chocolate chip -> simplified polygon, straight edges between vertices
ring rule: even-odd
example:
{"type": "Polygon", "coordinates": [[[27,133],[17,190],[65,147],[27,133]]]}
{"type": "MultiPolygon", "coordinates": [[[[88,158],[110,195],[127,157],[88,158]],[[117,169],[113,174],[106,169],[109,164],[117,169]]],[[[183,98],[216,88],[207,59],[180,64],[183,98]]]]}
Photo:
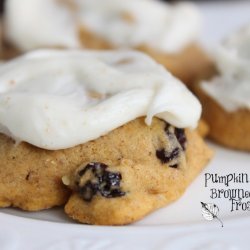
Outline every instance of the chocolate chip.
{"type": "Polygon", "coordinates": [[[78,192],[81,197],[86,201],[91,201],[94,195],[98,193],[104,197],[107,198],[111,198],[120,197],[125,195],[125,192],[121,191],[120,184],[122,177],[120,173],[116,172],[107,171],[108,166],[105,164],[97,162],[93,162],[88,164],[84,167],[84,168],[79,171],[78,170],[78,175],[80,178],[84,178],[84,176],[87,171],[91,171],[93,174],[93,178],[85,182],[83,186],[82,187],[79,181],[78,184],[78,192]]]}
{"type": "Polygon", "coordinates": [[[158,159],[160,159],[163,164],[167,163],[178,157],[180,153],[180,149],[179,148],[175,148],[172,152],[166,152],[165,149],[161,149],[156,151],[156,155],[158,159]]]}

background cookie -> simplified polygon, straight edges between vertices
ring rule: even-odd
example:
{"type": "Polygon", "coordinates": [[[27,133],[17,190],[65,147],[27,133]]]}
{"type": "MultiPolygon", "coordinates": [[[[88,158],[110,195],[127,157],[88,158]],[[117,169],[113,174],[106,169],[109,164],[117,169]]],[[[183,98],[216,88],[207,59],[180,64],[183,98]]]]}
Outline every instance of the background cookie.
{"type": "Polygon", "coordinates": [[[45,3],[43,0],[30,3],[23,2],[21,6],[18,0],[12,0],[6,3],[4,19],[6,28],[4,34],[5,41],[4,46],[4,58],[9,59],[14,57],[23,52],[38,48],[44,48],[101,49],[101,50],[125,48],[136,49],[148,54],[187,84],[191,84],[201,70],[209,59],[205,52],[200,47],[196,42],[201,29],[201,18],[199,9],[194,5],[190,3],[166,4],[156,1],[126,1],[125,5],[123,1],[109,1],[106,6],[93,1],[93,2],[61,1],[52,0],[45,3]],[[55,16],[58,22],[50,22],[55,16]],[[39,24],[38,30],[32,23],[39,24]],[[40,27],[44,32],[37,32],[40,27]],[[144,10],[138,13],[138,9],[144,10]],[[101,32],[106,29],[105,33],[101,32]],[[102,28],[98,28],[101,24],[102,28]]]}
{"type": "Polygon", "coordinates": [[[203,106],[203,113],[202,115],[204,119],[209,125],[209,137],[215,141],[225,146],[235,149],[250,151],[250,111],[246,109],[241,109],[234,112],[228,112],[223,109],[220,105],[197,86],[196,88],[196,92],[199,97],[201,102],[203,106]]]}

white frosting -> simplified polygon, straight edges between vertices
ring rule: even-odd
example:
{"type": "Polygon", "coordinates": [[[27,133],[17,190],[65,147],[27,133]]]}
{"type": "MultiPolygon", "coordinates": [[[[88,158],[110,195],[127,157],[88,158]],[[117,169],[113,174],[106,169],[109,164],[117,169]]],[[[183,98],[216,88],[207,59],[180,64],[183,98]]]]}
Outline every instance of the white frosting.
{"type": "Polygon", "coordinates": [[[6,6],[6,12],[5,19],[7,35],[8,39],[21,50],[25,51],[44,46],[62,46],[72,48],[76,48],[80,46],[80,42],[78,36],[78,31],[79,25],[82,25],[93,33],[118,47],[134,47],[142,45],[146,45],[152,48],[169,53],[177,53],[196,39],[200,31],[201,25],[201,20],[199,12],[193,4],[189,3],[181,3],[173,5],[154,0],[21,0],[8,0],[6,6]],[[75,8],[70,8],[62,1],[70,1],[74,3],[75,8]]]}
{"type": "Polygon", "coordinates": [[[136,118],[146,116],[145,122],[149,125],[154,115],[177,127],[196,127],[201,111],[200,103],[184,85],[149,57],[139,52],[127,51],[93,52],[42,50],[30,53],[0,66],[0,132],[4,133],[19,141],[25,141],[42,148],[53,150],[67,148],[95,139],[136,118]],[[98,93],[99,98],[94,97],[92,93],[98,93]]]}
{"type": "Polygon", "coordinates": [[[233,112],[238,109],[243,108],[250,109],[250,25],[232,35],[224,41],[221,45],[216,48],[214,55],[216,66],[220,74],[208,82],[203,82],[201,86],[202,86],[203,90],[218,102],[225,110],[229,112],[233,112]]]}

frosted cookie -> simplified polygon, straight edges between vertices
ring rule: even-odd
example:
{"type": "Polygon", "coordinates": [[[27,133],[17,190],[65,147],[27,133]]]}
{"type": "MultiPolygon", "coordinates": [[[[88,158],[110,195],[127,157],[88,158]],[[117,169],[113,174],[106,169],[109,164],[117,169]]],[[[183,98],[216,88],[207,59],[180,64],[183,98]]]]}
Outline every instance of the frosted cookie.
{"type": "Polygon", "coordinates": [[[195,79],[197,74],[202,70],[209,60],[197,43],[197,38],[201,29],[201,19],[200,14],[196,6],[190,3],[167,4],[159,1],[149,0],[108,0],[104,1],[100,0],[24,0],[20,2],[19,0],[9,0],[6,5],[5,22],[6,32],[5,36],[7,41],[11,43],[13,47],[21,52],[43,47],[78,48],[100,49],[131,48],[140,50],[147,53],[157,61],[162,64],[176,76],[189,85],[195,79]]]}
{"type": "Polygon", "coordinates": [[[214,54],[214,67],[209,67],[203,76],[203,80],[199,86],[198,85],[196,91],[203,105],[203,115],[210,128],[210,137],[222,145],[236,149],[250,151],[250,67],[250,26],[247,26],[229,37],[217,47],[216,51],[214,54]]]}
{"type": "MultiPolygon", "coordinates": [[[[139,219],[156,209],[178,198],[210,159],[211,153],[197,133],[191,130],[197,126],[201,111],[201,107],[198,101],[188,89],[161,66],[142,53],[130,51],[84,51],[69,51],[41,50],[25,55],[0,66],[0,149],[0,207],[14,206],[30,211],[34,211],[65,204],[69,197],[72,188],[73,194],[66,206],[65,211],[72,217],[82,222],[97,224],[126,224],[139,219]],[[89,190],[80,197],[76,183],[72,183],[79,171],[84,172],[84,178],[91,178],[90,183],[94,185],[93,175],[98,174],[98,188],[88,202],[89,190]],[[119,216],[102,221],[96,210],[92,216],[88,208],[79,213],[81,207],[103,206],[112,210],[120,203],[125,206],[119,216]],[[132,219],[130,209],[137,204],[141,207],[132,219]],[[138,179],[141,172],[148,174],[138,179]],[[134,201],[129,201],[131,194],[134,201]],[[164,176],[166,183],[162,182],[164,176]]],[[[79,180],[79,188],[86,184],[84,179],[79,180]]]]}

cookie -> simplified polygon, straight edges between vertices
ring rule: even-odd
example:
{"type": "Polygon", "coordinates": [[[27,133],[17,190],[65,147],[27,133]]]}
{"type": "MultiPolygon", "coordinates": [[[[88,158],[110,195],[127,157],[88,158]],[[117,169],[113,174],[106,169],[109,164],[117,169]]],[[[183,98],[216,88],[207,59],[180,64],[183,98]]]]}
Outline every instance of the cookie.
{"type": "MultiPolygon", "coordinates": [[[[211,156],[210,152],[196,133],[187,131],[187,152],[182,151],[179,144],[175,141],[179,149],[178,157],[169,162],[174,166],[163,163],[161,157],[157,157],[157,150],[171,147],[171,141],[167,141],[166,123],[155,118],[152,127],[146,127],[143,119],[138,119],[121,127],[98,139],[69,149],[52,151],[41,149],[24,142],[17,145],[10,139],[4,135],[0,135],[0,155],[1,159],[0,168],[0,207],[14,206],[29,211],[35,211],[65,204],[70,194],[69,189],[61,182],[62,176],[71,176],[79,166],[93,161],[105,163],[111,171],[122,173],[121,192],[132,193],[132,197],[139,195],[135,201],[128,202],[130,196],[125,195],[122,199],[105,199],[98,196],[92,199],[96,202],[104,203],[107,209],[112,203],[123,202],[129,206],[123,209],[129,209],[138,202],[142,202],[142,210],[138,210],[138,216],[125,220],[125,212],[115,221],[109,218],[105,221],[99,220],[99,215],[91,215],[89,209],[84,210],[89,216],[85,222],[82,216],[75,215],[82,205],[92,208],[92,203],[86,203],[79,199],[81,206],[76,206],[73,200],[79,196],[73,195],[66,207],[66,211],[70,216],[87,223],[102,224],[125,224],[140,218],[151,211],[179,197],[191,181],[200,171],[211,156]],[[144,208],[143,201],[146,197],[149,201],[150,209],[144,208]],[[154,192],[159,193],[166,192],[170,195],[163,199],[162,195],[154,195],[154,192]],[[147,173],[144,180],[138,181],[140,177],[147,173]],[[159,204],[155,201],[159,198],[164,200],[159,204]],[[188,171],[189,161],[192,166],[188,171]],[[189,156],[189,151],[194,157],[189,156]],[[151,193],[147,198],[147,192],[151,193]],[[166,177],[168,182],[163,181],[166,177]]],[[[184,139],[180,136],[181,144],[184,139]]],[[[110,211],[115,207],[111,206],[110,211]]]]}
{"type": "Polygon", "coordinates": [[[83,223],[102,225],[118,225],[129,224],[142,218],[149,213],[178,199],[211,158],[212,154],[198,134],[194,131],[177,129],[156,118],[155,118],[151,127],[147,127],[142,119],[137,119],[113,131],[107,135],[97,140],[86,144],[87,150],[84,161],[78,167],[71,175],[63,177],[63,182],[73,190],[72,196],[70,198],[65,207],[65,212],[73,219],[83,223]]]}
{"type": "Polygon", "coordinates": [[[208,95],[197,85],[195,92],[199,98],[201,102],[203,107],[202,116],[204,120],[208,123],[209,127],[209,132],[208,137],[220,144],[227,147],[234,149],[241,150],[250,151],[250,111],[246,109],[241,109],[234,112],[228,112],[222,107],[212,98],[208,95]]]}
{"type": "Polygon", "coordinates": [[[0,75],[2,88],[0,99],[0,158],[0,207],[14,206],[29,211],[35,211],[66,204],[65,211],[71,217],[84,223],[115,225],[131,223],[178,198],[210,159],[211,153],[197,133],[184,128],[195,128],[201,116],[201,105],[194,95],[177,79],[146,55],[135,51],[82,51],[40,50],[25,55],[2,66],[0,75]],[[124,207],[116,214],[111,213],[104,219],[100,218],[103,212],[116,211],[120,205],[124,207]],[[74,203],[75,197],[80,203],[74,203]],[[137,206],[137,211],[132,213],[137,206]]]}
{"type": "Polygon", "coordinates": [[[5,43],[4,52],[4,58],[9,59],[16,56],[18,53],[32,50],[38,48],[64,48],[77,49],[81,48],[94,49],[136,49],[146,53],[153,57],[156,61],[162,64],[176,76],[189,85],[191,85],[199,72],[201,71],[209,59],[203,50],[197,43],[197,39],[201,28],[201,16],[196,6],[190,3],[169,4],[156,1],[137,1],[131,0],[125,1],[109,0],[106,4],[99,1],[80,1],[82,2],[63,0],[54,0],[47,2],[40,0],[25,6],[25,3],[20,4],[18,0],[12,0],[6,3],[5,26],[6,26],[5,35],[5,40],[9,43],[5,43]],[[32,23],[39,23],[44,32],[37,32],[32,23]],[[50,22],[56,17],[57,22],[50,22]],[[32,9],[31,13],[26,11],[32,9]]]}
{"type": "Polygon", "coordinates": [[[250,108],[249,67],[250,59],[247,53],[249,48],[250,36],[250,25],[248,25],[232,34],[221,42],[220,45],[215,48],[213,64],[207,65],[207,69],[202,72],[200,78],[194,86],[194,90],[203,105],[203,117],[210,127],[209,137],[219,144],[233,149],[250,151],[250,108]]]}

